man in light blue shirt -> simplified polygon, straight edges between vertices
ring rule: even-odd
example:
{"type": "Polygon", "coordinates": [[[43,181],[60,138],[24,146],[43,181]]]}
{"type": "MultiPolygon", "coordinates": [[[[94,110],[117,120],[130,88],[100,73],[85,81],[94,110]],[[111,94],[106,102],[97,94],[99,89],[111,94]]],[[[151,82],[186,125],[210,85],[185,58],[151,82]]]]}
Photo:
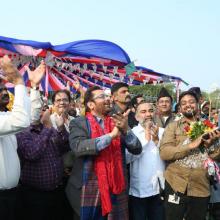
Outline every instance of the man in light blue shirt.
{"type": "Polygon", "coordinates": [[[164,219],[164,214],[163,205],[159,194],[160,192],[160,187],[164,187],[164,180],[163,176],[164,166],[164,162],[160,159],[159,150],[158,143],[159,145],[159,139],[162,135],[164,129],[158,127],[154,125],[152,120],[154,111],[152,104],[146,102],[142,102],[137,105],[135,118],[140,122],[137,126],[132,129],[133,133],[137,136],[141,143],[143,149],[141,155],[134,155],[127,152],[126,155],[126,159],[127,163],[130,163],[130,180],[129,199],[131,212],[130,213],[130,218],[134,220],[155,220],[160,220],[164,219]]]}

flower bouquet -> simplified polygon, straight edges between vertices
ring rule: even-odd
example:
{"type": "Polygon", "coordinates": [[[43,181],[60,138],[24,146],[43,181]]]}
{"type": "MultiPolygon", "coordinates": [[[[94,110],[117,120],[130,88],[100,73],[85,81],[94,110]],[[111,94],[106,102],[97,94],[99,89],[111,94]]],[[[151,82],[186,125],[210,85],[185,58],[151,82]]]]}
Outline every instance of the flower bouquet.
{"type": "MultiPolygon", "coordinates": [[[[192,141],[196,139],[200,136],[206,133],[213,131],[215,129],[215,125],[213,124],[208,120],[203,120],[205,121],[199,121],[193,122],[189,125],[187,125],[184,129],[187,135],[190,139],[192,141]]],[[[200,147],[200,151],[203,152],[204,152],[204,147],[200,147]]]]}
{"type": "MultiPolygon", "coordinates": [[[[199,121],[193,122],[189,125],[187,125],[184,129],[187,135],[190,139],[192,141],[204,134],[213,131],[217,127],[208,120],[203,120],[205,121],[199,121]]],[[[220,181],[220,178],[219,169],[217,165],[212,159],[208,157],[204,162],[204,168],[206,168],[210,177],[211,183],[215,188],[215,183],[216,181],[220,181]]],[[[199,148],[201,153],[203,153],[205,152],[205,148],[204,146],[200,146],[199,148]]]]}

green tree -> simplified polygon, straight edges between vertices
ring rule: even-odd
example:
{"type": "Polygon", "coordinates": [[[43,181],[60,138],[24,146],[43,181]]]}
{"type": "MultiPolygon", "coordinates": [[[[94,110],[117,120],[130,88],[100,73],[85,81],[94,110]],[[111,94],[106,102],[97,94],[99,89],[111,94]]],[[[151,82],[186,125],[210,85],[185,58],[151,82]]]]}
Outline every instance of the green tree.
{"type": "Polygon", "coordinates": [[[130,86],[129,88],[129,92],[130,90],[131,94],[135,95],[139,94],[143,94],[146,99],[150,101],[156,101],[158,95],[162,87],[165,87],[173,98],[175,101],[176,97],[176,93],[175,86],[173,83],[165,83],[167,84],[163,84],[155,85],[150,84],[135,86],[130,86]]]}
{"type": "Polygon", "coordinates": [[[208,94],[208,99],[207,99],[208,101],[210,97],[211,103],[213,108],[215,108],[219,109],[220,107],[220,88],[216,89],[216,90],[209,93],[208,94]]]}

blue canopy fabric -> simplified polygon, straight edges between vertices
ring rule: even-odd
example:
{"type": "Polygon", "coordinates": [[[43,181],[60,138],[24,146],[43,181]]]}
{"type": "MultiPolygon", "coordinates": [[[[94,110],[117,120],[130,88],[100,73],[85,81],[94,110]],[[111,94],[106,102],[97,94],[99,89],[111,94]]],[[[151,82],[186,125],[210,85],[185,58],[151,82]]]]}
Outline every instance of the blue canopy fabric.
{"type": "Polygon", "coordinates": [[[26,65],[31,65],[35,66],[44,57],[47,65],[47,73],[44,81],[41,87],[47,92],[65,88],[67,81],[72,82],[77,79],[83,87],[87,88],[94,85],[98,85],[104,88],[110,88],[115,83],[120,81],[128,83],[130,85],[136,85],[153,83],[154,84],[165,82],[184,82],[181,78],[156,72],[145,67],[139,66],[134,67],[132,71],[128,75],[126,71],[126,67],[133,63],[126,52],[118,45],[112,42],[101,40],[82,40],[54,46],[49,42],[40,42],[29,40],[22,40],[0,36],[0,57],[7,54],[13,59],[16,60],[16,64],[26,81],[28,81],[27,74],[24,67],[26,65]]]}

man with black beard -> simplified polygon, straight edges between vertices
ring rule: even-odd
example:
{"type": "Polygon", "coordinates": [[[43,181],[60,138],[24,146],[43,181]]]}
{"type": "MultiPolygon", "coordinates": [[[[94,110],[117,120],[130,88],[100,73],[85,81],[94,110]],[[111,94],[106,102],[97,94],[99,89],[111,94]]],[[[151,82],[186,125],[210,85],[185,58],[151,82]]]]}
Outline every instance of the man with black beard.
{"type": "Polygon", "coordinates": [[[166,220],[182,220],[184,217],[188,220],[201,220],[205,219],[210,193],[210,184],[208,172],[204,167],[204,161],[210,157],[213,159],[219,158],[220,154],[220,144],[219,140],[220,136],[220,131],[214,131],[209,133],[209,138],[207,141],[202,135],[193,141],[191,141],[187,135],[186,130],[188,125],[198,120],[201,120],[199,113],[199,108],[198,97],[191,91],[186,91],[181,94],[179,99],[180,111],[183,116],[179,121],[175,121],[169,124],[165,130],[160,146],[160,157],[167,162],[165,173],[165,204],[166,220]],[[205,152],[200,152],[200,146],[205,147],[205,152]]]}
{"type": "Polygon", "coordinates": [[[126,111],[131,101],[131,97],[129,92],[128,89],[128,84],[122,82],[118,82],[113,85],[111,89],[112,99],[113,101],[112,114],[117,113],[122,113],[126,111]]]}

